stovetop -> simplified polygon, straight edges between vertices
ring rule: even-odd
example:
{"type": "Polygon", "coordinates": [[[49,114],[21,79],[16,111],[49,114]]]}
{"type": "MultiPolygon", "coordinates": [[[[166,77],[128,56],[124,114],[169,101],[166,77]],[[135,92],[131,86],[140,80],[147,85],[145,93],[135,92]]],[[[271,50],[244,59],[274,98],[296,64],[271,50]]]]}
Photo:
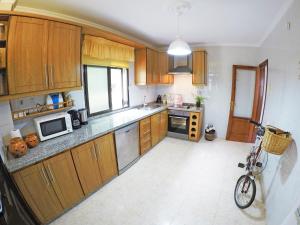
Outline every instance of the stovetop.
{"type": "Polygon", "coordinates": [[[198,108],[194,105],[196,104],[188,103],[184,103],[181,105],[171,105],[167,108],[174,110],[181,110],[194,111],[192,110],[200,111],[201,109],[202,108],[198,108]]]}

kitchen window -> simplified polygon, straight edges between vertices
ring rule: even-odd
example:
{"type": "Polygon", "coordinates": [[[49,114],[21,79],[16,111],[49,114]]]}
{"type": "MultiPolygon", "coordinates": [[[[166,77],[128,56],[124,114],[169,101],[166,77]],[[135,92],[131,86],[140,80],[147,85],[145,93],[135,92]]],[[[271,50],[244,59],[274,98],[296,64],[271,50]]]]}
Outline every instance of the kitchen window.
{"type": "Polygon", "coordinates": [[[89,116],[92,116],[105,113],[124,108],[129,107],[129,100],[128,77],[128,69],[123,68],[92,66],[84,65],[84,78],[85,92],[86,104],[88,111],[89,116]]]}

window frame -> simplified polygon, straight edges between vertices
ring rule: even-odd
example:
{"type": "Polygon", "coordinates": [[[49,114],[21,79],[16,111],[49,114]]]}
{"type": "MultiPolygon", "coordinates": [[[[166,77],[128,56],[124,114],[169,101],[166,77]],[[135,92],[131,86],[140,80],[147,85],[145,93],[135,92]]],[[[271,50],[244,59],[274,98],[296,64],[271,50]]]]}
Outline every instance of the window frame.
{"type": "MultiPolygon", "coordinates": [[[[107,113],[116,112],[130,107],[129,90],[129,72],[128,68],[112,67],[105,66],[87,65],[83,65],[83,70],[84,86],[85,104],[87,111],[88,117],[94,117],[92,116],[102,115],[107,113]],[[94,113],[90,113],[88,86],[88,75],[87,71],[88,67],[105,68],[107,69],[107,75],[108,95],[109,109],[101,111],[94,113]],[[123,107],[122,108],[113,110],[112,107],[112,96],[111,77],[111,69],[117,69],[121,70],[122,74],[122,76],[124,76],[124,71],[122,70],[126,70],[127,82],[126,86],[127,88],[127,93],[128,105],[124,107],[124,98],[123,93],[122,96],[122,103],[123,107]]],[[[123,92],[123,88],[124,86],[123,81],[123,77],[122,79],[122,94],[123,92]]]]}

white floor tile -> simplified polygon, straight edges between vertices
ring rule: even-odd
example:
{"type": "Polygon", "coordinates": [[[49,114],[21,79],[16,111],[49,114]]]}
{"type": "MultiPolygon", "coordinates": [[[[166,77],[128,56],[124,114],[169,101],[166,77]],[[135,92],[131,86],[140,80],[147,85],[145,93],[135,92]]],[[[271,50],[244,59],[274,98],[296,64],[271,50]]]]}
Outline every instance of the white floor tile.
{"type": "Polygon", "coordinates": [[[143,157],[125,173],[118,177],[77,206],[56,220],[51,225],[123,225],[228,225],[264,225],[264,206],[261,197],[260,187],[257,183],[258,194],[256,200],[251,207],[245,210],[238,209],[235,205],[233,197],[235,182],[244,171],[236,167],[239,161],[244,161],[249,149],[249,144],[240,143],[217,140],[213,142],[202,141],[196,143],[170,138],[166,138],[143,157]]]}

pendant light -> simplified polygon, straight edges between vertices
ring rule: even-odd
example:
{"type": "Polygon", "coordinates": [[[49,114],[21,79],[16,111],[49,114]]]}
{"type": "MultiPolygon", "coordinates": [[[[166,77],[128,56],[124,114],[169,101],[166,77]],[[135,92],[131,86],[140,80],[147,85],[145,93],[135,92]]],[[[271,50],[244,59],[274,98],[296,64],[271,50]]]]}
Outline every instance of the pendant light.
{"type": "Polygon", "coordinates": [[[186,42],[180,37],[179,20],[180,16],[188,10],[190,9],[190,3],[186,1],[180,1],[182,0],[178,1],[175,7],[176,15],[177,13],[177,35],[175,40],[170,44],[167,52],[169,55],[173,55],[182,56],[191,54],[191,50],[187,42],[186,42]]]}

